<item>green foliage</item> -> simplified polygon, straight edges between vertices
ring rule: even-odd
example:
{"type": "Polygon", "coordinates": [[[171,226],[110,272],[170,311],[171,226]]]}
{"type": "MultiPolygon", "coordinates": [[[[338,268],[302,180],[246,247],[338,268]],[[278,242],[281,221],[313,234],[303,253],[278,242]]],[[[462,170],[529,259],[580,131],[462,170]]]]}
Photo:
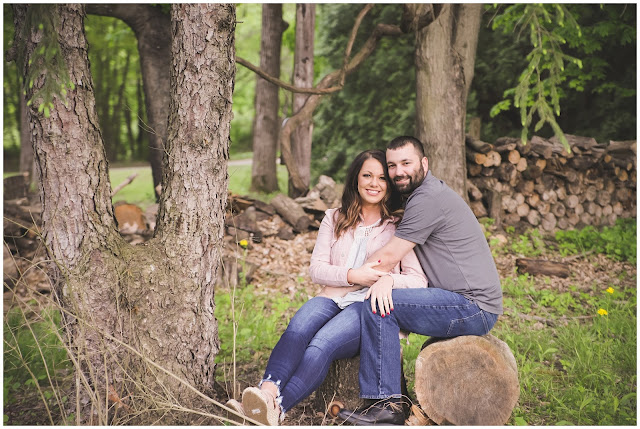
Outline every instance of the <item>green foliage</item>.
{"type": "MultiPolygon", "coordinates": [[[[636,292],[634,288],[610,293],[595,291],[589,295],[595,302],[578,304],[586,307],[583,312],[593,316],[593,320],[586,322],[569,318],[568,325],[531,329],[531,321],[512,324],[498,323],[492,333],[507,343],[513,352],[517,362],[521,389],[519,402],[514,411],[512,419],[516,424],[541,425],[635,425],[637,420],[636,409],[636,360],[635,351],[637,342],[636,323],[636,292]],[[600,305],[609,308],[607,316],[596,313],[600,305]]],[[[554,305],[545,307],[544,316],[553,320],[564,314],[554,305]]]]}
{"type": "MultiPolygon", "coordinates": [[[[521,4],[508,8],[504,5],[497,6],[499,15],[494,21],[495,7],[487,6],[480,32],[475,71],[468,108],[471,115],[483,117],[483,138],[489,142],[502,135],[515,136],[514,130],[522,127],[522,117],[511,107],[518,87],[522,90],[529,83],[529,96],[520,107],[532,110],[534,102],[542,96],[546,98],[545,113],[555,113],[552,92],[552,74],[559,71],[555,95],[562,105],[562,112],[555,118],[558,126],[568,133],[595,137],[599,141],[634,138],[636,130],[635,104],[636,90],[636,62],[626,60],[636,56],[636,4],[566,4],[562,13],[556,5],[529,5],[521,4]],[[531,74],[534,81],[518,80],[525,56],[539,58],[538,69],[531,74]],[[537,47],[530,43],[533,30],[525,25],[525,19],[538,20],[542,27],[534,29],[542,36],[537,47]],[[577,27],[569,21],[571,16],[575,18],[577,27]],[[541,71],[541,80],[537,81],[537,71],[541,71]],[[549,46],[545,54],[543,46],[549,46]]],[[[545,125],[535,133],[548,137],[556,132],[550,125],[545,125]]]]}
{"type": "Polygon", "coordinates": [[[39,314],[25,314],[22,309],[14,307],[6,314],[3,327],[4,349],[4,405],[9,401],[13,392],[25,388],[33,387],[37,384],[42,384],[46,386],[59,370],[69,368],[69,363],[66,351],[60,340],[62,333],[60,326],[61,318],[59,310],[50,307],[42,309],[39,314]]]}
{"type": "Polygon", "coordinates": [[[596,230],[593,226],[588,226],[580,230],[560,231],[556,232],[556,238],[560,252],[565,255],[591,251],[591,250],[608,255],[613,259],[627,261],[635,265],[637,258],[637,228],[636,219],[618,219],[615,226],[611,227],[605,227],[600,231],[596,230]]]}
{"type": "MultiPolygon", "coordinates": [[[[373,148],[384,148],[387,142],[399,135],[414,133],[415,107],[414,34],[392,38],[386,37],[381,39],[374,53],[354,72],[347,77],[344,88],[324,101],[314,115],[314,125],[312,165],[312,181],[321,174],[329,175],[338,181],[343,180],[349,162],[362,150],[373,148]]],[[[316,57],[324,57],[332,71],[342,67],[347,40],[358,12],[363,8],[363,4],[331,4],[318,6],[322,13],[317,22],[319,33],[316,48],[316,57]]],[[[399,24],[402,11],[402,5],[376,5],[365,17],[359,30],[352,52],[357,53],[377,23],[399,24]]]]}
{"type": "Polygon", "coordinates": [[[219,291],[216,295],[216,317],[219,323],[218,331],[222,348],[216,358],[216,363],[229,363],[233,361],[234,329],[236,333],[235,338],[236,349],[235,356],[237,363],[249,363],[268,359],[271,351],[286,328],[290,319],[308,298],[300,292],[292,299],[288,296],[278,293],[270,293],[261,290],[252,285],[247,285],[231,291],[219,291]],[[235,312],[232,312],[232,300],[235,312]]]}
{"type": "Polygon", "coordinates": [[[524,234],[519,235],[516,241],[513,242],[510,247],[513,252],[521,256],[530,257],[535,257],[541,255],[545,249],[545,244],[542,235],[538,229],[530,229],[524,234]]]}
{"type": "MultiPolygon", "coordinates": [[[[559,140],[568,148],[568,143],[555,119],[560,113],[560,99],[559,86],[566,78],[563,74],[566,62],[571,62],[582,68],[581,60],[563,53],[562,46],[568,42],[558,29],[571,29],[569,37],[578,38],[582,36],[579,25],[565,6],[556,4],[519,4],[508,6],[494,21],[493,28],[502,27],[505,33],[519,30],[523,32],[528,28],[530,41],[533,48],[526,58],[529,64],[520,76],[518,87],[505,91],[505,96],[513,97],[515,107],[520,109],[522,130],[521,137],[524,144],[527,140],[528,128],[533,119],[533,115],[537,113],[540,119],[535,126],[536,133],[546,123],[550,124],[559,140]]],[[[499,104],[492,112],[493,117],[508,105],[499,104]]]]}

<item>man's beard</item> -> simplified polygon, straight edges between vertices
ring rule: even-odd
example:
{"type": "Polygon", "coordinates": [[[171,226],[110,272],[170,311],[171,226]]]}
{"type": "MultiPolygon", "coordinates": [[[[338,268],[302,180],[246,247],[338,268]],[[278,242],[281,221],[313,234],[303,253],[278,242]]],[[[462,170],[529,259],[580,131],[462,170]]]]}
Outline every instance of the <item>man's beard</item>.
{"type": "Polygon", "coordinates": [[[420,186],[423,181],[425,177],[425,172],[423,167],[421,163],[420,164],[419,170],[415,172],[415,174],[408,176],[397,176],[393,179],[393,183],[397,191],[401,193],[407,195],[412,193],[416,188],[420,186]],[[407,184],[399,185],[396,182],[396,180],[401,180],[409,177],[409,181],[407,184]]]}

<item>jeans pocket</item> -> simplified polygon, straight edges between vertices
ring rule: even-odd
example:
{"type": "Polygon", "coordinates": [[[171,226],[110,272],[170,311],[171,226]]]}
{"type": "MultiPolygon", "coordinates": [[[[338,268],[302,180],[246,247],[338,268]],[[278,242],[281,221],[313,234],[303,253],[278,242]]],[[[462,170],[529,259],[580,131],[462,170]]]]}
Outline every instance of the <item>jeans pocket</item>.
{"type": "Polygon", "coordinates": [[[482,310],[475,314],[464,318],[451,320],[446,336],[453,337],[467,335],[486,335],[490,331],[482,310]]]}

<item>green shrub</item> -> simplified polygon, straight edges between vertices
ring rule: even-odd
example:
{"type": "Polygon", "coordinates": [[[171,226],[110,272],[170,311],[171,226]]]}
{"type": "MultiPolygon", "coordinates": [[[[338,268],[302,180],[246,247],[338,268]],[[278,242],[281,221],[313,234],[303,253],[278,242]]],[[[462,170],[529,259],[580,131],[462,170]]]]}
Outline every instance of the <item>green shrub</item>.
{"type": "Polygon", "coordinates": [[[611,227],[604,227],[600,232],[592,226],[587,226],[581,230],[559,231],[556,234],[556,238],[560,252],[564,255],[573,254],[590,251],[592,250],[606,255],[616,260],[627,261],[633,264],[636,264],[637,231],[636,220],[634,217],[629,219],[618,219],[615,226],[611,227]]]}

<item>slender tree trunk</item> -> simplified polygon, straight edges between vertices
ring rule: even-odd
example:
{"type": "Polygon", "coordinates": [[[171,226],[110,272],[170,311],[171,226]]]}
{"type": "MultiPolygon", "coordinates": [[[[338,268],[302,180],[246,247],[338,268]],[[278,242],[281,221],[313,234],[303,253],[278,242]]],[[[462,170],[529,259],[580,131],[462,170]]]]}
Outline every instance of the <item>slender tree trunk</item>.
{"type": "Polygon", "coordinates": [[[466,200],[465,128],[466,105],[468,92],[473,76],[473,70],[482,8],[482,4],[446,4],[435,21],[417,33],[416,59],[416,84],[417,90],[416,105],[417,137],[424,143],[426,155],[429,159],[429,166],[435,176],[443,180],[466,200]]]}
{"type": "Polygon", "coordinates": [[[157,236],[144,246],[130,246],[119,236],[113,215],[107,162],[97,117],[83,29],[84,5],[14,5],[17,39],[28,21],[33,24],[19,43],[27,57],[21,66],[26,75],[35,71],[34,85],[26,90],[29,99],[40,91],[49,75],[45,63],[34,55],[45,36],[38,28],[38,17],[52,17],[62,57],[74,86],[65,96],[55,97],[49,116],[37,111],[42,99],[37,95],[28,111],[40,180],[44,241],[55,263],[50,268],[56,282],[56,296],[60,299],[70,355],[76,364],[78,394],[75,424],[120,423],[108,398],[121,397],[135,417],[124,421],[130,424],[191,424],[194,416],[172,407],[190,407],[204,413],[205,407],[188,385],[210,395],[218,346],[217,323],[214,317],[214,286],[222,244],[227,183],[226,164],[230,134],[231,100],[235,70],[234,42],[235,14],[234,5],[173,5],[172,117],[163,197],[160,203],[157,236]]]}
{"type": "MultiPolygon", "coordinates": [[[[255,115],[253,129],[253,154],[251,190],[261,192],[273,192],[279,189],[277,178],[277,168],[276,163],[278,134],[280,127],[278,116],[279,101],[278,96],[278,87],[262,78],[257,76],[255,98],[255,115]]],[[[272,76],[280,76],[280,58],[282,34],[286,28],[286,24],[282,19],[282,4],[262,4],[262,31],[260,57],[260,68],[272,76]]]]}
{"type": "Polygon", "coordinates": [[[166,146],[170,96],[169,82],[170,76],[170,49],[171,43],[170,18],[157,7],[145,4],[87,4],[87,12],[92,14],[115,17],[121,19],[131,27],[137,37],[148,122],[147,126],[152,130],[149,136],[149,159],[152,171],[154,188],[161,184],[163,175],[163,158],[166,146]]]}
{"type": "Polygon", "coordinates": [[[29,126],[25,96],[20,92],[19,98],[20,118],[20,160],[19,171],[22,173],[27,173],[29,176],[29,182],[32,183],[36,180],[35,173],[34,155],[33,146],[31,140],[31,131],[29,126]]]}
{"type": "MultiPolygon", "coordinates": [[[[315,19],[315,4],[296,4],[296,42],[294,56],[294,67],[293,86],[307,88],[313,87],[314,71],[314,41],[315,19]]],[[[305,195],[308,191],[310,183],[310,171],[313,121],[309,119],[300,124],[291,134],[292,155],[295,163],[299,166],[300,177],[305,185],[305,189],[296,189],[291,181],[289,181],[288,195],[293,198],[305,195]]],[[[309,94],[293,93],[293,113],[295,114],[299,112],[309,97],[309,94]]]]}

